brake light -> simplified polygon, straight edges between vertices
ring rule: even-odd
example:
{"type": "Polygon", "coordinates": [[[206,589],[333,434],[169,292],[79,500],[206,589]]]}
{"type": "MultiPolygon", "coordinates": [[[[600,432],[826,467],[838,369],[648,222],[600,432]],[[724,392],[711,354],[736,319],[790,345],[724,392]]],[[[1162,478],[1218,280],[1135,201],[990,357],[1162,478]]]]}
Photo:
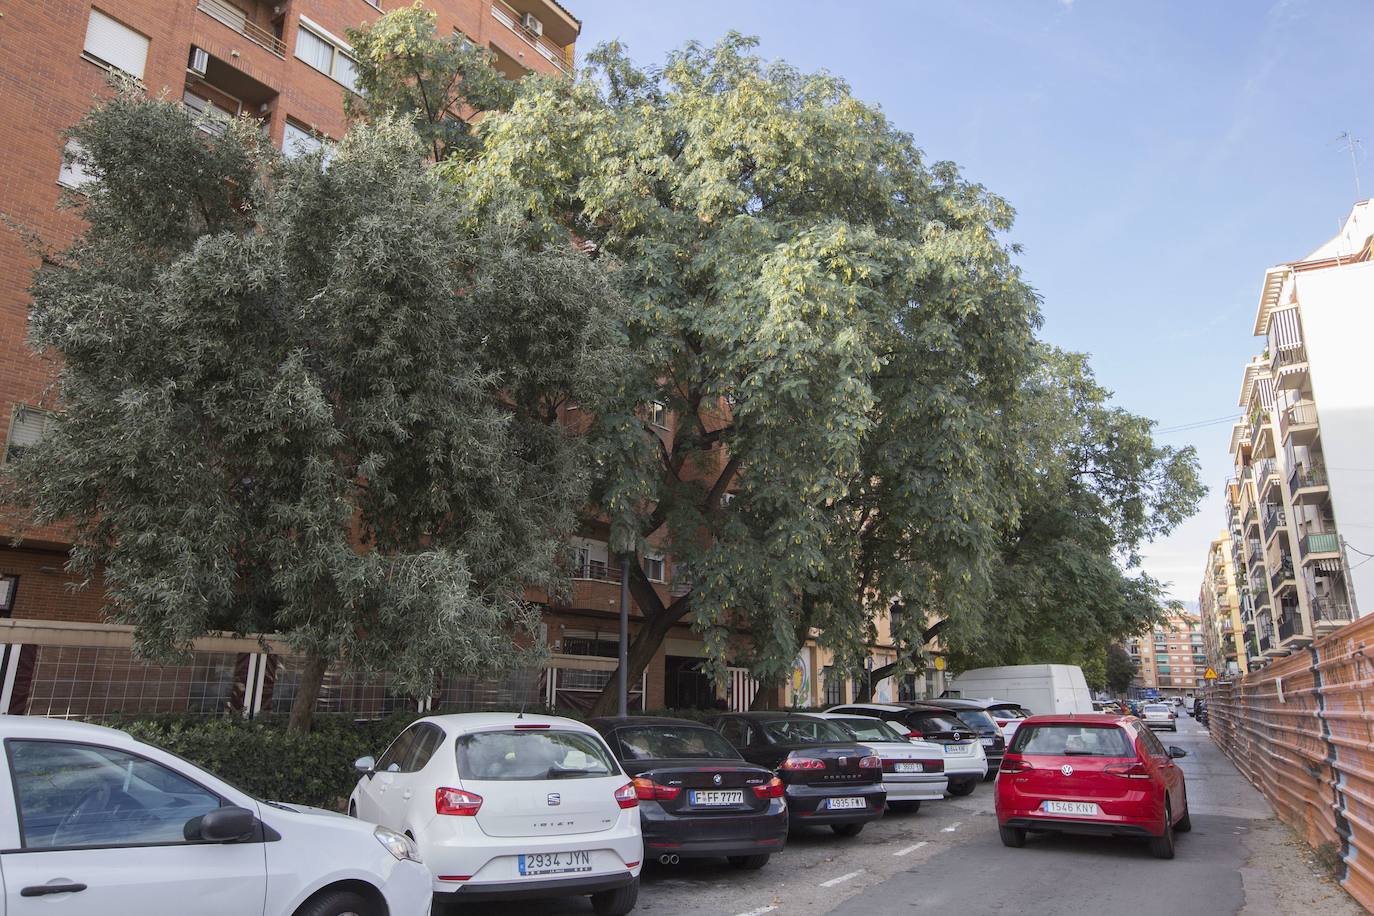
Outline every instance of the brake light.
{"type": "Polygon", "coordinates": [[[648,778],[640,777],[634,779],[632,784],[635,791],[635,795],[638,800],[673,800],[680,794],[681,788],[661,785],[648,778]]]}
{"type": "Polygon", "coordinates": [[[817,770],[824,770],[826,766],[824,761],[817,758],[790,756],[781,763],[780,769],[790,771],[817,770]]]}
{"type": "Polygon", "coordinates": [[[917,741],[925,739],[923,733],[915,731],[910,731],[906,736],[908,740],[917,741]]]}
{"type": "Polygon", "coordinates": [[[1132,779],[1150,779],[1150,774],[1144,763],[1137,761],[1128,763],[1107,764],[1103,769],[1104,773],[1132,779]]]}
{"type": "Polygon", "coordinates": [[[1000,765],[1000,773],[1019,773],[1028,771],[1035,768],[1028,762],[1021,758],[1009,757],[1004,757],[1000,765]]]}
{"type": "Polygon", "coordinates": [[[859,765],[860,769],[883,769],[883,761],[879,757],[870,755],[863,757],[859,760],[859,765]]]}
{"type": "Polygon", "coordinates": [[[762,799],[783,798],[785,793],[785,787],[782,781],[775,777],[768,782],[761,785],[751,786],[752,790],[758,798],[762,799]]]}
{"type": "Polygon", "coordinates": [[[435,799],[436,813],[440,815],[469,816],[475,816],[480,809],[483,801],[482,797],[468,791],[447,787],[436,788],[435,799]]]}
{"type": "Polygon", "coordinates": [[[634,783],[627,783],[615,791],[614,797],[620,808],[625,809],[634,808],[638,806],[638,796],[636,787],[634,783]]]}

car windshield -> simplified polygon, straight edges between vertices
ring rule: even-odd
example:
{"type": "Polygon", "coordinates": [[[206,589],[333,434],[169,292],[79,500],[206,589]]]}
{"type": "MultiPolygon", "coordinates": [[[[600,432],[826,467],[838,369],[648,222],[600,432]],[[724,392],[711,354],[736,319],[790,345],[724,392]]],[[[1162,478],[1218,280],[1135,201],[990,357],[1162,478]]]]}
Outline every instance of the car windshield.
{"type": "Polygon", "coordinates": [[[905,741],[904,736],[882,720],[857,717],[834,720],[852,732],[858,739],[868,741],[905,741]]]}
{"type": "Polygon", "coordinates": [[[773,720],[764,723],[764,729],[774,742],[789,744],[813,744],[847,742],[853,740],[844,730],[830,721],[821,719],[797,718],[773,720]]]}
{"type": "Polygon", "coordinates": [[[610,758],[603,744],[594,736],[572,731],[522,730],[485,732],[463,735],[456,740],[456,751],[460,777],[474,780],[533,780],[602,777],[618,773],[618,767],[610,758]]]}
{"type": "Polygon", "coordinates": [[[995,730],[997,727],[995,722],[989,714],[980,710],[959,710],[957,714],[958,718],[973,728],[981,730],[995,730]]]}
{"type": "Polygon", "coordinates": [[[703,727],[666,725],[668,726],[641,726],[617,729],[615,736],[621,757],[625,760],[698,758],[740,760],[740,755],[726,740],[713,730],[703,727]]]}
{"type": "Polygon", "coordinates": [[[1010,752],[1026,755],[1061,756],[1133,757],[1134,753],[1128,737],[1123,730],[1114,726],[1048,725],[1022,725],[1017,731],[1010,752]]]}

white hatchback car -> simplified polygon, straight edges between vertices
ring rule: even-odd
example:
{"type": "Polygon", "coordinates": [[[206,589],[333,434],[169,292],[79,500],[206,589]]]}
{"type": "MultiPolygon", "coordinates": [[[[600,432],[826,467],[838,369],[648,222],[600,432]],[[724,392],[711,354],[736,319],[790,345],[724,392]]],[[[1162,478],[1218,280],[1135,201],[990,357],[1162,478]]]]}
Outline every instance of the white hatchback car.
{"type": "Polygon", "coordinates": [[[439,900],[459,902],[589,894],[598,916],[619,916],[635,908],[643,853],[636,789],[593,728],[566,718],[505,713],[472,713],[426,717],[409,726],[377,761],[365,757],[356,763],[362,775],[350,799],[350,813],[412,836],[433,874],[433,889],[439,900]]]}
{"type": "Polygon", "coordinates": [[[94,725],[35,717],[3,715],[0,720],[6,766],[0,776],[0,813],[0,849],[1,914],[8,916],[186,916],[345,916],[425,916],[431,907],[431,880],[411,841],[399,833],[322,810],[259,801],[176,756],[135,740],[125,732],[94,725]]]}
{"type": "Polygon", "coordinates": [[[1142,719],[1146,725],[1153,729],[1166,729],[1177,732],[1177,716],[1173,709],[1173,703],[1149,703],[1142,707],[1142,719]]]}

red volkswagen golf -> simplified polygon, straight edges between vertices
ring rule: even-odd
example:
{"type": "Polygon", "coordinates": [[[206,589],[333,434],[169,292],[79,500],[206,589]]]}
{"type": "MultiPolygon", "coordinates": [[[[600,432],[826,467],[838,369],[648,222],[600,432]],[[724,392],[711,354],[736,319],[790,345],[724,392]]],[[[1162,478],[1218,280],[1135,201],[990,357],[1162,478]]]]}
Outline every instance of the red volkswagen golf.
{"type": "Polygon", "coordinates": [[[1174,833],[1191,830],[1184,775],[1174,760],[1187,755],[1181,748],[1164,746],[1148,727],[1137,718],[1100,714],[1033,716],[1021,721],[996,781],[996,809],[1002,842],[1009,847],[1023,847],[1028,830],[1148,837],[1154,856],[1167,859],[1174,857],[1174,833]]]}

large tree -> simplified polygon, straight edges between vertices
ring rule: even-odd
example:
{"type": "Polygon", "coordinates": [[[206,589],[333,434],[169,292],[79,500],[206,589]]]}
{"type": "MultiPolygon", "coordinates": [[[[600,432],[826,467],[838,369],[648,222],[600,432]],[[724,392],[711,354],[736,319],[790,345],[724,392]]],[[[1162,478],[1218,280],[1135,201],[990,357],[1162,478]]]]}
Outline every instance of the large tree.
{"type": "MultiPolygon", "coordinates": [[[[732,34],[710,49],[691,43],[656,70],[638,69],[614,43],[588,55],[592,78],[535,87],[482,124],[484,155],[446,167],[456,184],[478,190],[487,208],[515,221],[542,220],[551,239],[570,233],[619,261],[633,308],[626,329],[637,359],[597,418],[598,511],[611,521],[613,546],[638,555],[650,539],[665,541],[678,565],[676,597],[665,603],[634,561],[629,584],[643,616],[630,648],[629,677],[640,675],[672,627],[687,621],[703,633],[714,661],[725,660],[736,628],[750,632],[749,663],[767,681],[788,670],[802,642],[815,630],[847,666],[858,665],[871,635],[871,609],[895,598],[948,609],[952,624],[976,634],[988,612],[1003,531],[1017,511],[1002,465],[1018,444],[1007,413],[1032,362],[1037,305],[1001,238],[1013,219],[1010,207],[944,162],[928,164],[912,140],[830,74],[805,72],[752,55],[753,41],[732,34]],[[656,431],[645,408],[657,400],[677,417],[671,437],[656,431]]],[[[921,623],[909,614],[900,638],[914,643],[921,623]]],[[[609,686],[596,709],[612,708],[609,686]]]]}
{"type": "Polygon", "coordinates": [[[179,105],[130,92],[96,108],[71,132],[92,181],[79,201],[87,229],[34,282],[30,332],[33,348],[56,358],[55,421],[48,436],[9,470],[7,495],[36,523],[69,522],[75,538],[69,567],[83,577],[102,571],[112,619],[134,625],[137,648],[148,657],[174,657],[209,630],[280,634],[306,658],[306,671],[290,717],[293,727],[307,729],[323,671],[333,662],[389,671],[424,696],[437,670],[488,673],[516,660],[539,618],[522,600],[525,587],[559,588],[556,559],[588,492],[586,444],[560,427],[557,406],[569,396],[597,403],[601,381],[616,374],[615,291],[599,267],[566,243],[545,245],[509,221],[498,231],[465,217],[464,191],[425,166],[427,147],[406,123],[383,119],[351,130],[331,155],[284,159],[249,121],[202,132],[179,105]]]}

